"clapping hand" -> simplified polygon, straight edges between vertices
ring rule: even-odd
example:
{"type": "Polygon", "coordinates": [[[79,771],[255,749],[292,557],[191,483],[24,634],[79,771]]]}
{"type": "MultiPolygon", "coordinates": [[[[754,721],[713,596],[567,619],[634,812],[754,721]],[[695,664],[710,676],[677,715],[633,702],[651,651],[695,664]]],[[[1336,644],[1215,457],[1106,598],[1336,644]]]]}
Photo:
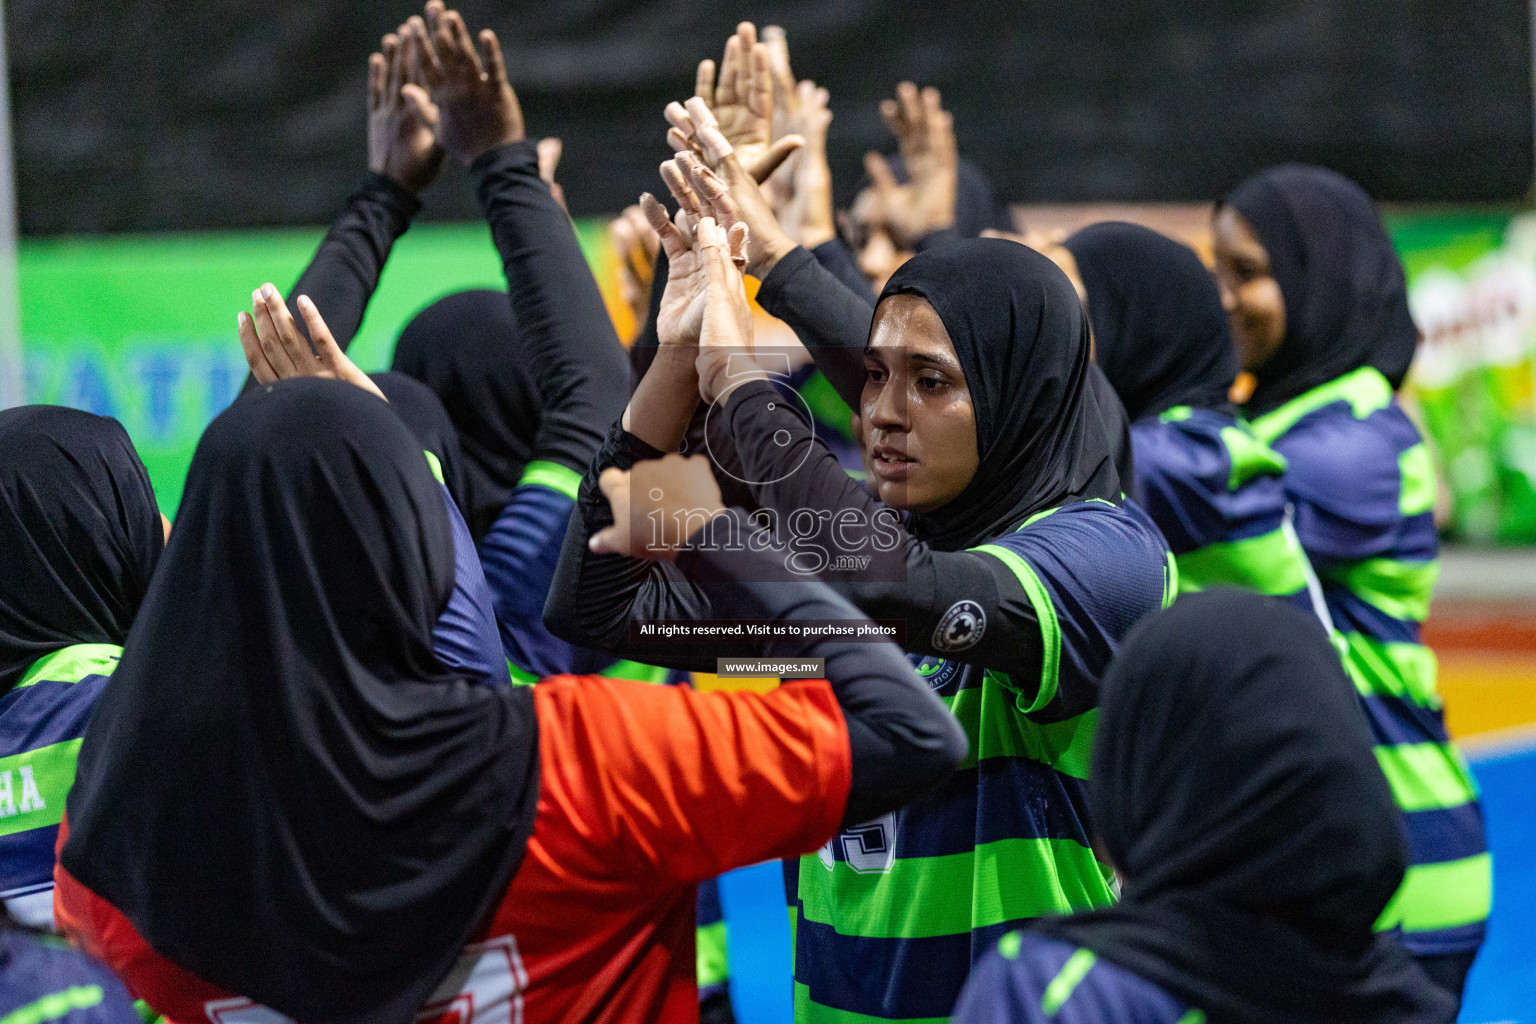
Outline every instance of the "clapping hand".
{"type": "Polygon", "coordinates": [[[954,223],[958,173],[958,156],[951,115],[943,109],[939,90],[930,87],[919,90],[912,82],[899,83],[896,98],[882,101],[880,108],[883,119],[896,137],[909,180],[899,185],[885,157],[872,151],[865,155],[865,168],[871,180],[877,208],[876,218],[887,226],[898,245],[909,248],[930,233],[951,227],[954,223]]]}
{"type": "Polygon", "coordinates": [[[385,35],[381,41],[381,52],[370,55],[368,91],[368,163],[370,171],[387,176],[412,193],[420,193],[438,175],[444,155],[434,137],[439,115],[426,90],[420,48],[403,24],[398,32],[385,35]]]}
{"type": "Polygon", "coordinates": [[[485,29],[473,40],[459,12],[446,8],[440,0],[429,0],[424,24],[414,17],[406,24],[413,39],[421,43],[424,77],[439,113],[436,136],[443,149],[467,166],[486,153],[526,137],[520,104],[508,81],[500,45],[493,30],[485,29]]]}
{"type": "Polygon", "coordinates": [[[299,330],[281,296],[272,284],[267,283],[252,293],[252,312],[237,314],[239,338],[249,367],[256,380],[262,384],[299,377],[320,377],[347,381],[387,401],[376,384],[351,361],[337,344],[315,305],[307,296],[299,296],[297,304],[313,344],[299,330]]]}
{"type": "Polygon", "coordinates": [[[725,510],[720,490],[706,457],[669,454],[662,458],[637,462],[629,472],[610,467],[599,476],[598,486],[611,505],[615,523],[589,537],[588,548],[595,553],[607,553],[672,561],[688,538],[683,531],[697,525],[701,527],[725,510]]]}

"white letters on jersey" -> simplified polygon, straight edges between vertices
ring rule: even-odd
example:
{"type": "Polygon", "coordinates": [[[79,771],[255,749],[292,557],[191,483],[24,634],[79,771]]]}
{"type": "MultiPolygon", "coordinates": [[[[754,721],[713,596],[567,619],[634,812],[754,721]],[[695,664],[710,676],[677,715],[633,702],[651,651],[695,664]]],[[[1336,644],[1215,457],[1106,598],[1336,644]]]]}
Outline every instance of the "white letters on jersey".
{"type": "MultiPolygon", "coordinates": [[[[415,1024],[523,1024],[523,995],[527,986],[527,975],[513,936],[503,936],[490,941],[468,946],[454,968],[415,1018],[415,1024]]],[[[243,998],[210,1001],[204,1005],[209,1024],[295,1024],[291,1019],[269,1008],[243,998]]]]}

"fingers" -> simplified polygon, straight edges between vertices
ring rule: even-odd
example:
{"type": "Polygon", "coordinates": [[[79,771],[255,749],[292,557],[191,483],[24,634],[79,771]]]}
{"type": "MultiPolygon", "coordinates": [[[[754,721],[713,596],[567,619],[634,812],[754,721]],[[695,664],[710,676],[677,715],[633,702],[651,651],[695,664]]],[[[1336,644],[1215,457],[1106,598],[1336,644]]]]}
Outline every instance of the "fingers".
{"type": "MultiPolygon", "coordinates": [[[[252,321],[261,349],[277,380],[307,374],[312,357],[302,337],[291,337],[284,332],[282,320],[292,321],[283,305],[283,318],[278,317],[267,295],[273,296],[277,305],[282,305],[282,300],[270,282],[252,292],[252,321]]],[[[292,336],[298,336],[295,329],[292,336]]]]}
{"type": "Polygon", "coordinates": [[[242,349],[249,368],[257,381],[262,384],[269,384],[279,379],[266,358],[250,314],[243,312],[237,313],[237,330],[242,349]]]}
{"type": "Polygon", "coordinates": [[[682,166],[678,161],[687,154],[679,154],[679,157],[662,164],[660,169],[662,179],[677,202],[681,212],[685,212],[695,218],[702,216],[704,212],[699,198],[694,191],[682,166]]]}
{"type": "Polygon", "coordinates": [[[749,230],[745,222],[736,222],[730,226],[727,237],[729,254],[732,262],[739,273],[745,273],[747,266],[747,248],[749,237],[749,230]]]}
{"type": "Polygon", "coordinates": [[[444,13],[441,20],[447,26],[457,52],[458,59],[471,70],[477,79],[485,75],[485,69],[481,62],[476,46],[460,14],[455,10],[448,9],[444,13]]]}
{"type": "MultiPolygon", "coordinates": [[[[668,102],[664,110],[664,116],[669,123],[681,136],[686,141],[693,137],[695,130],[693,120],[684,106],[676,101],[668,102]]],[[[704,101],[706,110],[708,108],[707,101],[704,101]]]]}
{"type": "Polygon", "coordinates": [[[882,197],[891,193],[899,187],[894,174],[884,156],[874,151],[868,151],[864,157],[864,164],[865,170],[877,195],[882,197]]]}
{"type": "Polygon", "coordinates": [[[488,28],[479,32],[478,41],[485,70],[491,84],[498,88],[509,83],[501,47],[494,31],[488,28]]]}
{"type": "Polygon", "coordinates": [[[739,23],[734,38],[737,43],[737,60],[735,66],[735,80],[736,102],[741,103],[749,103],[749,97],[752,86],[754,52],[758,44],[755,25],[746,21],[739,23]]]}
{"type": "Polygon", "coordinates": [[[749,71],[743,92],[748,107],[756,116],[766,119],[771,118],[773,111],[773,80],[768,48],[759,42],[750,49],[749,71]]]}
{"type": "Polygon", "coordinates": [[[734,152],[734,148],[720,131],[714,115],[699,98],[695,97],[688,100],[685,106],[694,126],[694,136],[701,145],[706,156],[713,162],[717,163],[734,152]]]}
{"type": "Polygon", "coordinates": [[[555,182],[555,173],[563,152],[563,141],[555,136],[539,140],[536,147],[539,177],[552,187],[555,182]]]}
{"type": "Polygon", "coordinates": [[[598,482],[599,489],[608,501],[614,516],[614,525],[600,531],[589,538],[589,550],[595,553],[628,554],[629,522],[629,493],[631,473],[610,466],[600,474],[598,482]]]}
{"type": "Polygon", "coordinates": [[[382,105],[385,88],[385,82],[387,74],[387,66],[383,53],[374,53],[369,56],[368,69],[368,109],[372,111],[378,109],[382,105]]]}
{"type": "Polygon", "coordinates": [[[922,104],[917,87],[912,82],[900,82],[897,88],[897,102],[900,109],[900,117],[905,123],[909,130],[922,124],[924,120],[922,104]]]}
{"type": "Polygon", "coordinates": [[[727,185],[692,153],[679,155],[674,161],[683,172],[699,205],[700,212],[713,217],[715,221],[723,225],[734,223],[737,218],[735,203],[730,196],[727,185]]]}
{"type": "Polygon", "coordinates": [[[805,141],[802,136],[795,134],[785,136],[772,144],[757,161],[751,170],[752,177],[760,184],[767,180],[785,160],[804,145],[805,141]]]}
{"type": "Polygon", "coordinates": [[[416,118],[430,128],[435,128],[439,118],[438,108],[431,102],[429,92],[419,84],[407,83],[401,87],[401,96],[404,103],[409,107],[416,118]]]}
{"type": "Polygon", "coordinates": [[[432,88],[440,86],[443,76],[443,67],[427,25],[421,16],[412,16],[406,21],[405,34],[410,44],[408,53],[414,65],[408,68],[407,78],[432,88]]]}
{"type": "Polygon", "coordinates": [[[715,106],[715,77],[716,65],[713,60],[705,59],[699,63],[696,73],[696,82],[694,95],[704,101],[707,106],[711,107],[715,106]]]}
{"type": "Polygon", "coordinates": [[[392,103],[398,96],[400,87],[403,82],[403,62],[399,36],[392,33],[384,36],[382,40],[382,52],[387,68],[387,75],[385,83],[385,100],[392,103]]]}
{"type": "Polygon", "coordinates": [[[740,34],[733,34],[726,42],[715,91],[715,102],[709,106],[730,106],[739,102],[737,86],[739,75],[739,66],[744,59],[741,48],[740,34]]]}
{"type": "Polygon", "coordinates": [[[344,360],[348,361],[338,345],[315,304],[307,295],[300,295],[296,302],[309,334],[310,341],[316,356],[326,366],[334,369],[344,360]]]}
{"type": "Polygon", "coordinates": [[[764,26],[761,35],[761,40],[768,50],[774,83],[787,99],[795,99],[796,83],[790,64],[786,33],[782,27],[776,25],[764,26]]]}
{"type": "Polygon", "coordinates": [[[689,250],[690,246],[669,217],[664,207],[654,196],[647,192],[640,197],[640,206],[646,220],[657,235],[661,246],[665,251],[670,261],[678,259],[689,250]]]}

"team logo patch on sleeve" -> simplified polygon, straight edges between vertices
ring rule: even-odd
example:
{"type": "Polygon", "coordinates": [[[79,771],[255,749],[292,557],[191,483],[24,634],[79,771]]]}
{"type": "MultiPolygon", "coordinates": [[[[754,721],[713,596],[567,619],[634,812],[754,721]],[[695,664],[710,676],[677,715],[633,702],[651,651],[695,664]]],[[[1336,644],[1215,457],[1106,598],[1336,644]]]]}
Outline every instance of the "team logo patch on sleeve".
{"type": "Polygon", "coordinates": [[[963,650],[975,645],[983,636],[986,626],[985,614],[981,606],[975,601],[964,599],[954,603],[945,613],[936,627],[932,639],[932,646],[936,649],[948,652],[963,650]]]}

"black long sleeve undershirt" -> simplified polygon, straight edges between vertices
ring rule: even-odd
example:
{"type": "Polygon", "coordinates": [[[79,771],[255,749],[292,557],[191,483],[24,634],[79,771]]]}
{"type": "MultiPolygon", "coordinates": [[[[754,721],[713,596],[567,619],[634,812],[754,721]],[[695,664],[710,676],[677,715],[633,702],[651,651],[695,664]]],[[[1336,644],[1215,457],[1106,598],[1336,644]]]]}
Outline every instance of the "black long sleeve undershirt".
{"type": "MultiPolygon", "coordinates": [[[[339,347],[345,352],[356,335],[394,243],[403,235],[422,206],[416,195],[386,176],[370,172],[363,186],[347,198],[345,207],[325,235],[308,265],[288,293],[286,301],[299,330],[308,338],[307,326],[296,305],[297,296],[308,295],[319,310],[339,347]]],[[[248,374],[242,392],[255,385],[255,378],[248,374]]]]}
{"type": "Polygon", "coordinates": [[[875,304],[875,295],[849,246],[839,236],[811,250],[817,261],[851,291],[867,300],[872,309],[875,304]]]}
{"type": "Polygon", "coordinates": [[[606,427],[622,413],[628,394],[631,369],[567,214],[538,175],[536,143],[523,140],[478,157],[469,170],[477,179],[477,193],[503,264],[513,310],[529,354],[541,399],[540,423],[533,458],[556,462],[582,473],[602,443],[606,427]]]}
{"type": "Polygon", "coordinates": [[[760,283],[757,300],[764,310],[788,324],[811,353],[816,365],[846,403],[857,409],[866,373],[863,356],[873,317],[873,305],[866,286],[862,293],[853,290],[819,262],[816,256],[804,248],[796,248],[781,258],[760,283]]]}
{"type": "MultiPolygon", "coordinates": [[[[852,781],[843,823],[850,826],[903,806],[939,783],[964,760],[969,746],[966,735],[944,705],[917,676],[898,648],[889,643],[858,643],[822,637],[777,639],[759,647],[758,653],[771,658],[825,658],[825,675],[844,715],[851,749],[852,781]]],[[[700,530],[677,556],[676,570],[696,582],[702,596],[726,618],[786,621],[817,621],[864,618],[857,610],[825,584],[795,579],[784,565],[784,550],[760,543],[760,550],[721,550],[708,545],[719,523],[700,530]]],[[[740,509],[725,513],[735,521],[727,535],[746,537],[755,531],[740,509]]]]}
{"type": "MultiPolygon", "coordinates": [[[[1038,618],[1019,581],[1001,561],[981,553],[937,551],[908,534],[885,508],[885,529],[896,538],[894,550],[859,576],[848,573],[827,576],[828,585],[872,618],[906,622],[906,651],[936,655],[1008,673],[1024,688],[1039,680],[1043,648],[1038,618]],[[988,625],[976,645],[958,652],[936,648],[933,635],[946,612],[962,599],[980,605],[988,625]]],[[[715,656],[732,656],[732,651],[700,651],[697,644],[629,637],[630,620],[723,618],[704,591],[686,579],[673,566],[616,555],[595,555],[586,548],[587,538],[613,523],[611,509],[596,487],[596,478],[609,464],[623,468],[659,454],[616,425],[583,482],[544,615],[551,632],[568,640],[656,664],[693,670],[710,670],[715,656]]],[[[723,419],[749,480],[772,480],[776,483],[747,485],[755,507],[774,510],[785,527],[791,514],[803,508],[822,523],[822,531],[812,538],[834,553],[843,545],[828,537],[839,513],[850,509],[866,523],[885,507],[843,471],[835,456],[814,437],[813,427],[769,384],[760,381],[735,388],[725,406],[723,419]]]]}

